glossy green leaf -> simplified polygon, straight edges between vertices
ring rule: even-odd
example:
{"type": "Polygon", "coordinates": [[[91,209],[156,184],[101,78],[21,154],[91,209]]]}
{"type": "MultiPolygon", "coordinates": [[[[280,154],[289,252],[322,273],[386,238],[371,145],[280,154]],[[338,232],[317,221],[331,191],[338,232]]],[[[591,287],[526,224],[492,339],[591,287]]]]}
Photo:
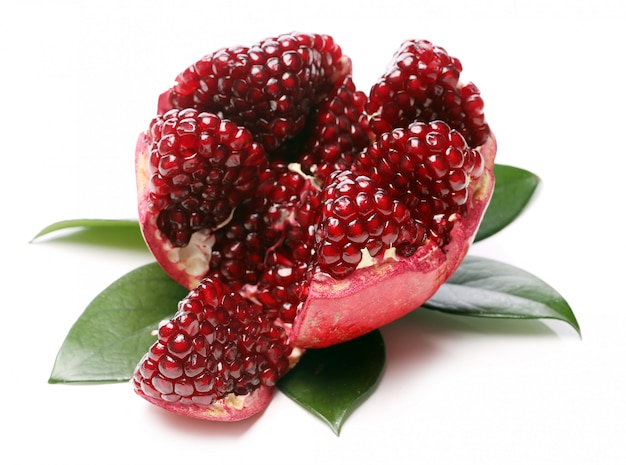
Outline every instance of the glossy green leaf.
{"type": "Polygon", "coordinates": [[[493,195],[480,226],[475,239],[476,242],[484,239],[500,231],[514,221],[526,207],[533,195],[540,181],[539,177],[528,171],[510,166],[497,164],[494,168],[496,182],[493,195]]]}
{"type": "Polygon", "coordinates": [[[566,300],[555,290],[545,282],[530,273],[508,264],[486,258],[467,256],[456,272],[422,308],[461,315],[498,318],[527,319],[554,319],[566,322],[580,334],[580,328],[573,312],[566,300]]]}
{"type": "Polygon", "coordinates": [[[58,353],[49,383],[102,382],[116,382],[128,380],[132,375],[135,365],[156,339],[152,332],[161,320],[171,317],[176,311],[178,302],[187,294],[187,290],[172,280],[157,264],[153,263],[138,268],[125,275],[106,288],[90,303],[70,330],[58,353]]]}
{"type": "Polygon", "coordinates": [[[322,349],[308,350],[297,365],[284,377],[279,381],[278,386],[283,393],[310,412],[317,416],[327,423],[338,436],[342,426],[348,417],[373,391],[382,373],[385,362],[385,351],[383,338],[378,330],[356,339],[336,346],[322,349]]]}
{"type": "Polygon", "coordinates": [[[55,235],[56,240],[69,241],[79,243],[85,243],[91,245],[104,245],[122,248],[147,249],[138,222],[134,220],[102,219],[72,219],[56,222],[46,227],[34,236],[31,242],[41,238],[48,237],[58,232],[66,232],[63,236],[55,235]]]}

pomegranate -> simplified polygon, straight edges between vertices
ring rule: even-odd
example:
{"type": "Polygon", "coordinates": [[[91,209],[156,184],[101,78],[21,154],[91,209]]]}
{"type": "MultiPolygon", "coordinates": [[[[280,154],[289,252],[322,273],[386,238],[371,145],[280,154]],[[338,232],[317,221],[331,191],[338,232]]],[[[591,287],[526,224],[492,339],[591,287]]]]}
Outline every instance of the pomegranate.
{"type": "Polygon", "coordinates": [[[136,163],[140,223],[146,242],[159,263],[176,280],[191,290],[172,320],[159,327],[158,339],[138,365],[133,380],[137,393],[151,402],[178,413],[205,419],[237,420],[258,413],[268,404],[275,381],[296,363],[303,350],[341,343],[385,325],[423,304],[456,269],[466,255],[492,194],[496,143],[484,116],[482,99],[476,85],[460,82],[461,62],[428,41],[409,40],[402,45],[368,95],[354,88],[350,61],[329,35],[291,33],[263,40],[253,46],[222,49],[199,60],[178,76],[173,87],[160,95],[157,115],[137,142],[136,163]]]}

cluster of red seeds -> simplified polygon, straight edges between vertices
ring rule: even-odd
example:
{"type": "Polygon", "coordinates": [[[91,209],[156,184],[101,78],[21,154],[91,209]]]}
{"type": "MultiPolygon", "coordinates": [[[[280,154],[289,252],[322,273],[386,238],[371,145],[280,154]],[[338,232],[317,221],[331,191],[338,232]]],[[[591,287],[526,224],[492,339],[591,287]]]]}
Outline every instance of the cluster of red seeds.
{"type": "Polygon", "coordinates": [[[441,247],[446,244],[448,231],[452,226],[450,219],[454,213],[464,215],[469,193],[468,187],[471,181],[480,177],[484,168],[484,162],[480,152],[470,147],[461,134],[442,121],[435,121],[428,123],[415,122],[406,128],[400,128],[384,134],[359,155],[354,168],[358,172],[364,172],[373,179],[375,183],[388,191],[392,197],[401,201],[410,209],[411,215],[441,247]]]}
{"type": "Polygon", "coordinates": [[[241,47],[224,48],[204,57],[179,75],[170,97],[169,108],[181,108],[192,107],[215,113],[248,127],[269,152],[275,150],[286,140],[303,129],[309,112],[325,95],[332,85],[332,77],[341,65],[342,51],[330,36],[317,34],[285,34],[274,38],[269,38],[250,47],[241,47]]]}
{"type": "Polygon", "coordinates": [[[464,215],[469,193],[469,183],[481,175],[484,167],[482,156],[477,150],[470,148],[461,134],[442,121],[428,123],[417,122],[384,134],[367,148],[358,154],[351,171],[335,173],[322,193],[322,220],[317,232],[317,258],[320,268],[339,279],[351,274],[361,262],[365,250],[372,257],[380,257],[389,247],[396,247],[396,254],[409,257],[429,237],[441,246],[446,245],[454,214],[464,215]]]}
{"type": "Polygon", "coordinates": [[[152,398],[169,402],[209,406],[228,394],[245,395],[261,386],[272,386],[288,369],[291,349],[288,345],[286,331],[263,316],[262,308],[247,301],[237,293],[231,291],[218,281],[205,280],[180,303],[178,311],[174,318],[159,328],[158,339],[139,363],[133,379],[135,389],[152,398]]]}
{"type": "Polygon", "coordinates": [[[315,226],[319,215],[319,190],[301,175],[289,170],[286,165],[276,163],[261,175],[255,196],[244,202],[230,223],[215,233],[216,240],[212,252],[209,275],[221,280],[232,288],[246,294],[245,285],[249,286],[254,299],[262,303],[268,316],[273,319],[278,318],[287,323],[292,323],[296,315],[298,304],[303,300],[306,280],[312,256],[315,226]]]}
{"type": "Polygon", "coordinates": [[[490,132],[483,113],[484,105],[477,88],[470,83],[461,86],[458,80],[463,67],[458,59],[449,55],[446,50],[425,40],[409,40],[404,43],[395,54],[391,66],[372,88],[366,108],[367,112],[372,115],[371,126],[374,132],[379,135],[399,127],[405,127],[414,121],[421,121],[425,122],[442,119],[461,132],[470,144],[475,147],[484,144],[490,132]]]}
{"type": "Polygon", "coordinates": [[[335,171],[349,169],[356,155],[370,143],[369,121],[365,112],[366,95],[362,91],[357,91],[350,75],[342,80],[338,80],[327,98],[323,100],[313,114],[312,122],[302,136],[305,140],[303,147],[296,152],[301,154],[298,160],[304,172],[315,175],[322,183],[326,182],[331,173],[335,171]]]}
{"type": "Polygon", "coordinates": [[[171,110],[153,120],[150,126],[150,208],[160,213],[157,220],[159,228],[176,247],[186,245],[194,231],[219,225],[231,215],[232,210],[255,190],[259,174],[267,165],[266,154],[247,129],[213,114],[192,109],[171,110]]]}
{"type": "Polygon", "coordinates": [[[320,268],[338,279],[344,278],[353,272],[361,262],[365,249],[371,257],[380,257],[388,248],[398,245],[400,254],[411,255],[425,239],[424,230],[411,217],[409,210],[403,202],[397,199],[366,175],[360,175],[347,171],[332,174],[330,183],[322,192],[322,218],[320,226],[317,230],[317,257],[320,268]]]}

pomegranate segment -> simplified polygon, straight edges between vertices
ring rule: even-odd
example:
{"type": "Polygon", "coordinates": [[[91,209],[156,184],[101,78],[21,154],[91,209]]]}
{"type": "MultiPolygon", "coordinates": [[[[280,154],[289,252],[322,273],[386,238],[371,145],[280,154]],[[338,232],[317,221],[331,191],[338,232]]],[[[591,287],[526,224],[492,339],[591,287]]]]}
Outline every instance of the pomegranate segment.
{"type": "Polygon", "coordinates": [[[391,65],[367,94],[354,88],[350,62],[333,39],[325,35],[292,33],[271,38],[252,46],[223,49],[205,57],[179,75],[174,86],[159,97],[158,114],[137,143],[136,155],[139,219],[147,245],[166,272],[191,291],[174,318],[159,329],[159,339],[137,366],[134,381],[137,392],[151,402],[177,413],[204,419],[236,420],[258,413],[270,400],[273,383],[296,362],[302,350],[345,342],[386,324],[423,305],[455,271],[467,253],[492,194],[496,142],[486,122],[478,88],[460,81],[461,62],[427,41],[406,41],[395,55],[391,65]],[[256,360],[254,371],[249,364],[250,356],[256,360]]]}
{"type": "Polygon", "coordinates": [[[138,137],[136,152],[136,169],[138,190],[139,220],[145,240],[156,259],[171,276],[187,288],[193,288],[208,272],[212,231],[231,216],[238,205],[256,190],[259,175],[268,164],[265,152],[246,129],[213,114],[190,109],[172,110],[153,120],[148,131],[138,137]]]}
{"type": "Polygon", "coordinates": [[[290,368],[292,352],[285,329],[265,317],[262,308],[246,300],[239,294],[230,290],[221,282],[205,279],[180,302],[178,311],[172,319],[159,327],[157,340],[139,363],[133,377],[133,383],[137,393],[151,402],[170,410],[197,418],[224,419],[240,419],[263,409],[271,397],[271,389],[279,378],[290,368]]]}
{"type": "Polygon", "coordinates": [[[297,34],[293,33],[266,39],[249,47],[238,47],[224,48],[202,58],[179,75],[173,88],[161,98],[159,112],[165,112],[170,109],[191,107],[214,113],[248,127],[269,152],[274,150],[287,140],[304,129],[308,115],[332,87],[333,82],[350,72],[352,64],[330,36],[319,34],[297,34]]]}
{"type": "Polygon", "coordinates": [[[425,303],[456,270],[466,255],[491,197],[495,180],[492,170],[497,147],[495,139],[491,133],[486,142],[480,149],[485,165],[481,176],[468,185],[469,198],[462,215],[453,212],[449,223],[450,227],[444,247],[440,245],[441,236],[434,233],[408,257],[404,257],[396,250],[388,249],[394,253],[383,254],[372,260],[367,250],[362,253],[367,256],[346,279],[335,279],[326,273],[315,273],[308,287],[308,297],[299,311],[291,332],[291,344],[298,347],[320,348],[347,341],[400,318],[425,303]],[[364,261],[370,266],[362,266],[364,261]]]}
{"type": "Polygon", "coordinates": [[[486,143],[489,129],[484,116],[484,104],[477,87],[471,83],[462,84],[459,80],[462,69],[461,61],[449,55],[446,50],[425,40],[406,40],[396,52],[387,70],[372,87],[366,109],[371,116],[371,126],[376,134],[383,134],[396,128],[408,126],[413,121],[431,121],[439,119],[443,120],[461,132],[471,146],[476,147],[486,143]]]}
{"type": "Polygon", "coordinates": [[[157,116],[150,125],[149,182],[148,208],[159,213],[157,220],[158,227],[172,244],[179,247],[188,243],[194,231],[207,228],[215,228],[229,218],[234,209],[248,196],[254,192],[259,175],[267,165],[266,154],[247,129],[214,114],[190,109],[171,110],[161,116],[157,116]]]}

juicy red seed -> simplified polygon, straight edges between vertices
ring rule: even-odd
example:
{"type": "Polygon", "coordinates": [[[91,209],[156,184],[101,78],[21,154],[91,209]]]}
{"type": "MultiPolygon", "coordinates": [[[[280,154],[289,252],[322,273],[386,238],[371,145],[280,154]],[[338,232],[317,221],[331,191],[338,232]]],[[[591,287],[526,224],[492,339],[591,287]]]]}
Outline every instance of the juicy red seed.
{"type": "Polygon", "coordinates": [[[454,170],[449,173],[448,177],[448,181],[451,189],[456,192],[468,186],[469,180],[469,174],[462,170],[458,169],[459,170],[454,170]]]}
{"type": "Polygon", "coordinates": [[[375,205],[372,197],[369,193],[365,192],[359,192],[355,198],[355,203],[357,207],[360,217],[366,217],[375,212],[375,205]]]}
{"type": "Polygon", "coordinates": [[[260,373],[260,380],[263,385],[268,386],[273,386],[277,383],[277,378],[276,374],[271,368],[267,368],[260,373]]]}
{"type": "Polygon", "coordinates": [[[148,358],[144,358],[138,366],[139,374],[140,372],[141,377],[146,378],[152,378],[157,371],[157,367],[154,361],[148,358]]]}
{"type": "Polygon", "coordinates": [[[360,248],[356,244],[352,243],[347,243],[344,247],[342,253],[342,259],[344,264],[353,265],[358,265],[362,258],[362,254],[360,248]]]}
{"type": "Polygon", "coordinates": [[[168,350],[172,353],[179,357],[185,357],[191,352],[192,348],[192,343],[189,337],[184,334],[180,333],[173,338],[168,342],[168,350]]]}
{"type": "Polygon", "coordinates": [[[384,244],[391,244],[395,243],[395,242],[398,237],[398,226],[391,222],[387,222],[384,226],[380,238],[384,244]]]}
{"type": "Polygon", "coordinates": [[[158,392],[161,396],[171,394],[173,391],[173,382],[169,379],[166,378],[159,374],[150,379],[151,384],[158,392]]]}
{"type": "Polygon", "coordinates": [[[178,330],[177,326],[173,321],[169,321],[161,325],[160,324],[158,331],[160,340],[161,340],[165,343],[169,342],[169,340],[177,334],[178,330]]]}
{"type": "Polygon", "coordinates": [[[334,215],[345,222],[347,222],[354,218],[358,215],[358,210],[356,205],[353,201],[351,197],[344,195],[336,199],[333,203],[332,208],[334,215]]]}
{"type": "Polygon", "coordinates": [[[426,165],[432,175],[432,179],[437,180],[442,179],[448,175],[449,170],[449,166],[444,156],[430,156],[426,164],[426,165]]]}
{"type": "Polygon", "coordinates": [[[404,204],[399,202],[395,202],[392,210],[391,219],[398,225],[402,226],[406,224],[410,221],[410,213],[408,208],[404,204]]]}
{"type": "Polygon", "coordinates": [[[289,364],[288,357],[291,352],[284,329],[264,317],[261,307],[246,301],[238,294],[231,291],[219,282],[208,279],[201,282],[181,303],[179,311],[170,324],[163,325],[159,332],[159,339],[139,363],[133,378],[136,389],[145,395],[170,402],[207,405],[229,393],[246,394],[251,391],[251,386],[271,385],[287,371],[289,364]],[[172,336],[169,328],[184,325],[188,334],[179,333],[172,336]],[[219,335],[213,339],[204,329],[208,323],[219,335]],[[185,324],[195,318],[198,324],[185,324]],[[158,361],[151,361],[156,354],[158,361]],[[193,309],[192,319],[189,313],[193,309]]]}
{"type": "Polygon", "coordinates": [[[369,237],[368,231],[364,221],[358,218],[356,218],[347,225],[346,231],[346,235],[347,239],[353,243],[358,244],[364,244],[369,237]]]}
{"type": "Polygon", "coordinates": [[[153,345],[150,349],[148,355],[149,358],[154,361],[158,361],[166,352],[166,345],[158,341],[157,343],[153,344],[153,345]]]}
{"type": "Polygon", "coordinates": [[[194,378],[198,377],[205,369],[205,358],[197,353],[193,353],[185,360],[184,367],[184,372],[187,377],[194,378]]]}
{"type": "Polygon", "coordinates": [[[208,395],[214,399],[216,395],[212,395],[212,391],[214,387],[215,383],[215,378],[212,377],[210,373],[203,373],[198,376],[194,377],[193,381],[195,389],[195,396],[204,396],[208,395]]]}
{"type": "Polygon", "coordinates": [[[365,222],[369,236],[372,237],[379,237],[382,233],[386,222],[382,216],[383,215],[373,214],[365,220],[365,222]]]}
{"type": "Polygon", "coordinates": [[[436,153],[440,152],[444,150],[448,147],[447,140],[447,135],[440,132],[432,131],[427,133],[425,139],[427,145],[430,151],[436,153]]]}
{"type": "Polygon", "coordinates": [[[174,392],[178,395],[182,397],[187,398],[193,394],[195,390],[194,386],[188,379],[182,379],[174,384],[174,392]]]}
{"type": "Polygon", "coordinates": [[[150,381],[139,377],[139,376],[135,375],[133,381],[136,387],[136,389],[142,392],[151,397],[158,398],[161,396],[161,393],[157,390],[152,385],[150,381]]]}
{"type": "Polygon", "coordinates": [[[469,193],[467,189],[461,189],[450,194],[449,198],[452,205],[460,206],[464,205],[467,201],[468,199],[469,193]]]}
{"type": "Polygon", "coordinates": [[[329,242],[325,242],[320,246],[318,250],[319,260],[326,265],[332,265],[339,262],[341,259],[342,253],[341,249],[337,246],[329,242]]]}
{"type": "Polygon", "coordinates": [[[169,355],[165,355],[158,363],[158,367],[160,374],[166,378],[171,379],[176,379],[180,377],[184,373],[183,367],[180,360],[176,359],[169,355]]]}
{"type": "Polygon", "coordinates": [[[382,215],[386,217],[390,215],[393,209],[394,202],[392,196],[387,193],[383,191],[377,191],[373,196],[377,211],[382,215]]]}
{"type": "Polygon", "coordinates": [[[344,240],[346,235],[345,228],[345,223],[340,219],[333,217],[331,217],[325,220],[324,227],[324,237],[325,237],[332,242],[338,243],[344,240]]]}

